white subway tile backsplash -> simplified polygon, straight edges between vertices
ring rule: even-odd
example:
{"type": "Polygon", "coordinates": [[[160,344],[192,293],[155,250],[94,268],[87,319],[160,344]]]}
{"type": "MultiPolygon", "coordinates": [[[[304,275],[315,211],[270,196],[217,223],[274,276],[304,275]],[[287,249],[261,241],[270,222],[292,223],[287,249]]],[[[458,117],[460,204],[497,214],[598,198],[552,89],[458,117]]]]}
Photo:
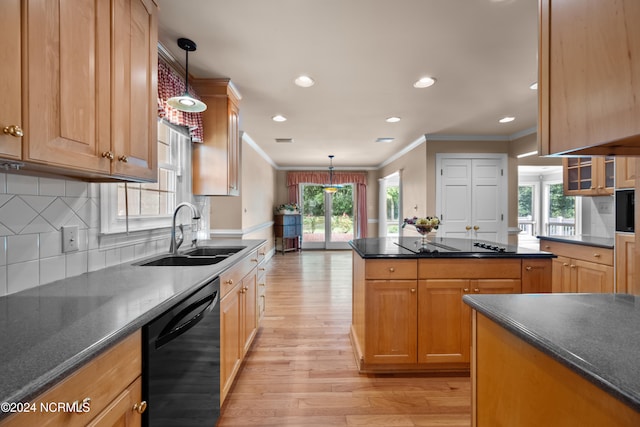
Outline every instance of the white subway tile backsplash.
{"type": "Polygon", "coordinates": [[[80,252],[74,252],[66,254],[66,277],[71,277],[79,275],[88,272],[88,256],[87,251],[82,251],[80,252]]]}
{"type": "Polygon", "coordinates": [[[7,193],[11,194],[30,195],[38,195],[38,178],[33,176],[8,174],[6,175],[7,193]]]}
{"type": "Polygon", "coordinates": [[[21,195],[23,196],[18,196],[30,206],[34,210],[39,213],[41,212],[55,200],[55,197],[51,196],[35,196],[21,195]]]}
{"type": "Polygon", "coordinates": [[[29,234],[25,235],[16,235],[7,237],[7,264],[20,263],[26,261],[37,260],[39,253],[38,247],[39,243],[39,236],[36,234],[29,234]]]}
{"type": "MultiPolygon", "coordinates": [[[[7,262],[6,243],[6,238],[7,237],[4,236],[0,237],[0,265],[5,266],[7,262]]],[[[5,277],[6,279],[6,275],[5,273],[5,277]]]]}
{"type": "Polygon", "coordinates": [[[8,294],[7,281],[7,267],[5,266],[1,266],[0,269],[0,296],[3,296],[8,294]]]}
{"type": "Polygon", "coordinates": [[[65,196],[65,180],[46,178],[39,178],[39,194],[45,196],[65,196]]]}
{"type": "Polygon", "coordinates": [[[21,233],[43,233],[55,231],[55,228],[49,224],[42,216],[38,216],[26,226],[22,229],[21,233]]]}
{"type": "Polygon", "coordinates": [[[121,262],[121,253],[120,248],[116,248],[114,249],[110,249],[106,251],[106,266],[108,267],[120,264],[121,262]]]}
{"type": "Polygon", "coordinates": [[[102,251],[95,249],[97,250],[88,250],[88,271],[94,271],[102,269],[106,267],[106,252],[102,251]]]}
{"type": "Polygon", "coordinates": [[[135,252],[134,247],[135,246],[131,245],[130,246],[126,246],[121,248],[121,253],[120,255],[121,259],[121,263],[128,263],[134,260],[135,258],[135,252]]]}
{"type": "Polygon", "coordinates": [[[0,206],[4,206],[8,201],[14,197],[14,195],[8,194],[0,194],[0,206]]]}
{"type": "MultiPolygon", "coordinates": [[[[68,205],[64,203],[61,199],[58,198],[48,206],[41,214],[55,229],[59,230],[62,225],[67,225],[67,221],[75,214],[70,210],[68,205]]],[[[76,224],[68,224],[71,225],[78,225],[76,224]]],[[[1,213],[1,207],[0,209],[0,215],[1,213]]]]}
{"type": "Polygon", "coordinates": [[[39,285],[39,263],[38,259],[33,261],[29,261],[12,264],[7,265],[7,287],[8,293],[13,293],[34,287],[39,285]]]}
{"type": "Polygon", "coordinates": [[[68,197],[88,197],[88,183],[80,181],[66,180],[65,183],[65,195],[68,197]]]}
{"type": "Polygon", "coordinates": [[[6,174],[2,173],[0,173],[0,193],[6,193],[6,174]]]}
{"type": "Polygon", "coordinates": [[[60,231],[52,231],[54,232],[40,233],[40,258],[46,258],[56,256],[62,254],[62,239],[60,231]]]}
{"type": "Polygon", "coordinates": [[[64,255],[55,256],[55,257],[45,258],[41,258],[39,265],[40,270],[39,274],[40,278],[40,285],[66,278],[66,264],[64,255]]]}
{"type": "Polygon", "coordinates": [[[0,222],[13,233],[16,234],[20,233],[38,214],[34,209],[29,206],[26,202],[19,197],[14,197],[1,207],[0,208],[0,222]]]}

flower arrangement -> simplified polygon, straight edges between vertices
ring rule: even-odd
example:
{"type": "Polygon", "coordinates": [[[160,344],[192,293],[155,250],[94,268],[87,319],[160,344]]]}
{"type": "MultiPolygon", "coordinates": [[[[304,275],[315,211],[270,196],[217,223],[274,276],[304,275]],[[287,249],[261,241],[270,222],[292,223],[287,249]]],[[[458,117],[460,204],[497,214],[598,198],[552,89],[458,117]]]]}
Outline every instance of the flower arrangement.
{"type": "Polygon", "coordinates": [[[424,235],[434,230],[437,230],[440,224],[439,218],[432,216],[423,217],[419,218],[414,216],[413,218],[405,218],[403,222],[402,229],[408,224],[413,225],[420,234],[424,235]]]}
{"type": "Polygon", "coordinates": [[[289,203],[291,204],[282,204],[274,208],[275,213],[283,214],[290,213],[298,213],[299,209],[298,205],[294,203],[289,203]]]}

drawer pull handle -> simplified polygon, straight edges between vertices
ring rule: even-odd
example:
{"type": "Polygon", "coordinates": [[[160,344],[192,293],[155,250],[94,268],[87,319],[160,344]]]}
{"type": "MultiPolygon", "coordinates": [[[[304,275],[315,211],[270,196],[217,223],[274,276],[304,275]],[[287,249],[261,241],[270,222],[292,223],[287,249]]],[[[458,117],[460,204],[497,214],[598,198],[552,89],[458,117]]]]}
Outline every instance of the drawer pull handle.
{"type": "Polygon", "coordinates": [[[532,269],[532,267],[531,266],[527,266],[525,267],[526,271],[531,271],[532,269]]]}
{"type": "Polygon", "coordinates": [[[389,271],[393,273],[394,271],[395,273],[395,268],[394,267],[390,267],[389,270],[389,271]]]}
{"type": "Polygon", "coordinates": [[[140,414],[144,413],[146,411],[147,407],[148,406],[146,401],[142,401],[142,402],[134,404],[132,408],[132,410],[140,414]]]}

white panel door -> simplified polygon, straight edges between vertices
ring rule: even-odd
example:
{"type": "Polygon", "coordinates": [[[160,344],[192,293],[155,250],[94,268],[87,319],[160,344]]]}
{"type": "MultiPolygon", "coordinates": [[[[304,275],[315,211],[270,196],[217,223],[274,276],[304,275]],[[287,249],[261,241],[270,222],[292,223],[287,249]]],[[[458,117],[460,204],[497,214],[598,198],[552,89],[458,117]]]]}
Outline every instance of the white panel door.
{"type": "Polygon", "coordinates": [[[439,161],[440,171],[437,188],[437,210],[440,214],[442,222],[438,235],[443,237],[474,238],[498,242],[506,242],[507,231],[507,224],[505,215],[506,207],[506,182],[503,172],[504,168],[502,156],[486,156],[482,158],[468,158],[458,155],[451,157],[442,156],[439,161]]]}

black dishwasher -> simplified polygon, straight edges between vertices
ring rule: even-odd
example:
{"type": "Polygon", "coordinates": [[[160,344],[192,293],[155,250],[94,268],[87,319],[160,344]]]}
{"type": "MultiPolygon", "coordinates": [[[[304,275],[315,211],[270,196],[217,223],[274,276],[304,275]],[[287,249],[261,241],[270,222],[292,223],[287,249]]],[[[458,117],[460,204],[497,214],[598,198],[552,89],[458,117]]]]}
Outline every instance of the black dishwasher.
{"type": "Polygon", "coordinates": [[[219,278],[215,278],[194,292],[148,324],[143,329],[143,398],[149,405],[143,416],[143,425],[150,427],[177,427],[215,426],[220,413],[220,314],[219,299],[220,289],[219,278]]]}

